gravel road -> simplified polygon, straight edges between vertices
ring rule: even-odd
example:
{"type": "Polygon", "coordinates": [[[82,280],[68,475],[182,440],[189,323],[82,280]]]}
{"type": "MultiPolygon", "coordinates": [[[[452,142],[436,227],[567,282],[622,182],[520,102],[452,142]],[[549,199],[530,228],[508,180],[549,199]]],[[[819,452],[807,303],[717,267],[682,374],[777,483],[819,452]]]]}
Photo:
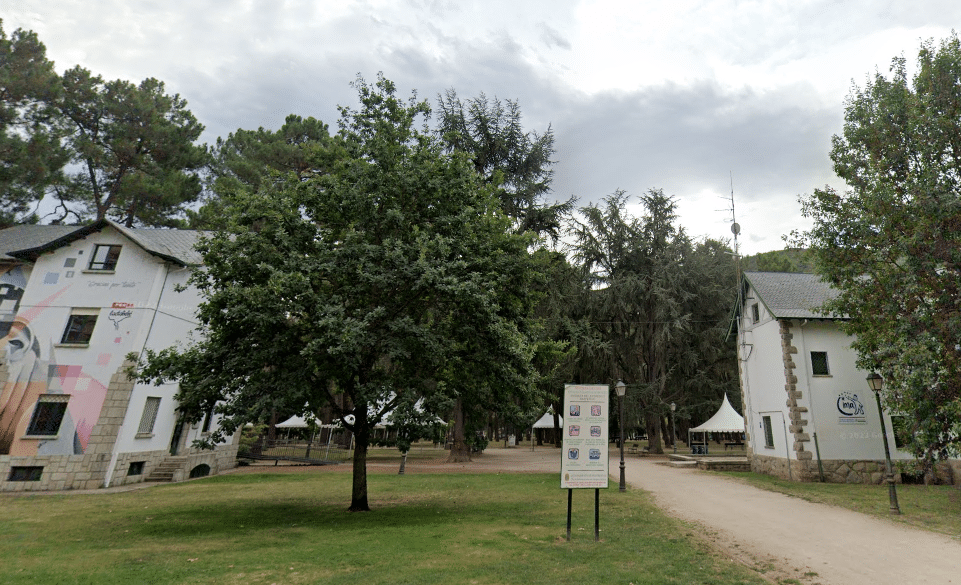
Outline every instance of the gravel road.
{"type": "MultiPolygon", "coordinates": [[[[658,505],[668,513],[698,527],[705,541],[722,553],[758,570],[774,584],[791,579],[806,585],[901,585],[961,583],[961,542],[949,537],[909,527],[895,522],[755,488],[717,474],[668,466],[665,459],[653,457],[630,457],[626,463],[625,477],[628,484],[652,493],[658,505]]],[[[428,461],[408,461],[406,473],[427,473],[440,471],[489,472],[559,472],[561,451],[557,449],[520,447],[516,449],[490,449],[469,464],[447,464],[442,457],[428,461]]],[[[619,454],[612,448],[610,469],[612,473],[611,494],[616,494],[619,454]]],[[[396,471],[396,464],[378,464],[370,470],[396,471]]]]}

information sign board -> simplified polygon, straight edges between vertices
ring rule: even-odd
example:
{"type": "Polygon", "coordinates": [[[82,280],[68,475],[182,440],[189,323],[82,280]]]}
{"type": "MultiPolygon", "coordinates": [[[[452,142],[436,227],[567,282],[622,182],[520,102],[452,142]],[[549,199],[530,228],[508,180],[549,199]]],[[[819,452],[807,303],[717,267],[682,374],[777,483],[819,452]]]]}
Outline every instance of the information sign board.
{"type": "Polygon", "coordinates": [[[561,489],[594,488],[607,488],[609,477],[609,445],[608,441],[609,405],[609,385],[577,385],[565,384],[563,419],[563,447],[561,471],[561,489]]]}

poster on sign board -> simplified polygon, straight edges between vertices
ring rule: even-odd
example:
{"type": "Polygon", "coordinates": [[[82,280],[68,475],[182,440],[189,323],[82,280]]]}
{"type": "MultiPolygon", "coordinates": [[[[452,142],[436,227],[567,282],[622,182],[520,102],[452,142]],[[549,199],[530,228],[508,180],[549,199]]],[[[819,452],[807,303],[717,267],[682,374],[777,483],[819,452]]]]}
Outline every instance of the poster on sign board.
{"type": "Polygon", "coordinates": [[[609,385],[580,385],[566,384],[565,388],[563,418],[563,447],[561,471],[561,489],[595,488],[608,488],[609,470],[608,450],[609,398],[609,385]]]}

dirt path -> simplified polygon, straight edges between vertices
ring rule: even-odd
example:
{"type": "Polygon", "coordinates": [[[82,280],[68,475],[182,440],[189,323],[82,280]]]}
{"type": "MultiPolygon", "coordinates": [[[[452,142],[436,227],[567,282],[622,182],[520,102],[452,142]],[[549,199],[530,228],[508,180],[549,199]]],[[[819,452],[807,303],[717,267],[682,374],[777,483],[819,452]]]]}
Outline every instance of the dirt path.
{"type": "MultiPolygon", "coordinates": [[[[961,543],[950,538],[842,509],[762,490],[710,473],[670,467],[655,459],[632,458],[626,464],[625,477],[629,484],[653,493],[659,505],[669,513],[703,527],[710,542],[734,557],[778,579],[792,578],[804,583],[828,585],[887,584],[897,585],[961,583],[961,543]]],[[[610,470],[617,476],[618,460],[612,458],[610,470]]]]}

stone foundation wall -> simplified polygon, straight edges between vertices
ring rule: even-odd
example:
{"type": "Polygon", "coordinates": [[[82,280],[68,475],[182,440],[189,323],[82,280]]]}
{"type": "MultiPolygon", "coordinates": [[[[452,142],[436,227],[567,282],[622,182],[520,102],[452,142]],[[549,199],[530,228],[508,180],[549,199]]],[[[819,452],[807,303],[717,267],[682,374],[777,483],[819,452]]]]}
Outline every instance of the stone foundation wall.
{"type": "Polygon", "coordinates": [[[119,453],[110,484],[111,487],[143,482],[153,469],[165,459],[170,454],[166,451],[162,450],[156,451],[134,452],[123,453],[119,453]],[[139,461],[144,461],[142,473],[138,475],[128,476],[130,464],[139,461]]]}
{"type": "MultiPolygon", "coordinates": [[[[167,451],[148,451],[123,453],[118,456],[110,486],[116,486],[139,483],[144,481],[156,467],[170,456],[167,451]],[[131,476],[128,473],[132,462],[144,461],[143,473],[131,476]]],[[[213,451],[207,450],[191,449],[178,457],[186,457],[186,461],[172,481],[182,481],[189,478],[190,471],[199,465],[205,464],[210,467],[210,475],[215,475],[236,467],[236,458],[239,444],[235,442],[227,445],[218,445],[213,451]]]]}
{"type": "Polygon", "coordinates": [[[109,454],[86,454],[84,455],[55,455],[24,457],[4,455],[0,456],[0,491],[7,492],[82,489],[94,489],[102,487],[104,475],[109,463],[109,454]],[[12,467],[43,467],[40,481],[8,481],[12,467]]]}
{"type": "MultiPolygon", "coordinates": [[[[880,484],[884,482],[885,468],[885,461],[863,460],[822,460],[825,483],[847,483],[880,484]]],[[[784,458],[765,456],[749,452],[748,459],[752,471],[785,479],[806,482],[821,481],[817,461],[791,461],[790,476],[788,469],[788,463],[784,458]]],[[[961,460],[952,460],[936,464],[936,476],[938,483],[946,484],[961,485],[961,460]]],[[[901,483],[900,469],[896,461],[894,471],[895,482],[901,483]]]]}
{"type": "MultiPolygon", "coordinates": [[[[98,422],[92,430],[85,453],[80,455],[49,455],[25,457],[0,454],[0,492],[43,491],[83,489],[97,489],[103,487],[120,427],[125,417],[134,385],[124,372],[132,364],[124,363],[111,378],[98,422]],[[11,467],[43,467],[38,481],[9,481],[11,467]]],[[[168,452],[156,451],[122,453],[118,455],[111,481],[111,486],[142,482],[154,467],[168,457],[168,452]],[[145,461],[143,474],[128,477],[130,462],[145,461]]],[[[176,476],[175,480],[185,480],[196,465],[207,464],[213,475],[235,467],[239,440],[238,432],[230,444],[218,446],[214,451],[191,449],[186,452],[187,460],[182,476],[176,476]]],[[[5,368],[0,363],[0,388],[4,382],[3,373],[5,368]]]]}
{"type": "MultiPolygon", "coordinates": [[[[96,489],[102,487],[119,430],[125,416],[134,385],[125,372],[132,364],[126,361],[111,377],[97,423],[93,428],[84,453],[77,455],[43,455],[24,457],[20,456],[0,455],[0,491],[39,491],[73,489],[96,489]],[[40,481],[9,481],[11,467],[43,467],[40,481]]],[[[0,380],[0,385],[6,382],[5,377],[0,380]]],[[[6,371],[0,371],[1,376],[6,371]]]]}

